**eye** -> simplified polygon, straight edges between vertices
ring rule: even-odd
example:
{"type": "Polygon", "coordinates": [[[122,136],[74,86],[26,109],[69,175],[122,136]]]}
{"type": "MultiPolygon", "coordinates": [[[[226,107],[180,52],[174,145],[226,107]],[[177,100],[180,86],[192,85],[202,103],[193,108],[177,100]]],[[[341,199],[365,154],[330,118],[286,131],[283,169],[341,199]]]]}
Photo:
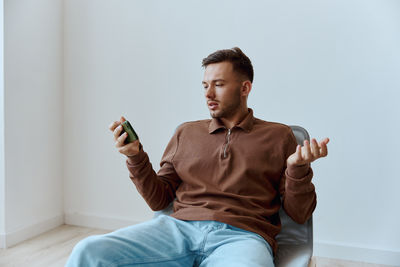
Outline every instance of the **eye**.
{"type": "Polygon", "coordinates": [[[223,84],[222,83],[218,83],[214,85],[221,87],[219,86],[223,86],[223,84]]]}

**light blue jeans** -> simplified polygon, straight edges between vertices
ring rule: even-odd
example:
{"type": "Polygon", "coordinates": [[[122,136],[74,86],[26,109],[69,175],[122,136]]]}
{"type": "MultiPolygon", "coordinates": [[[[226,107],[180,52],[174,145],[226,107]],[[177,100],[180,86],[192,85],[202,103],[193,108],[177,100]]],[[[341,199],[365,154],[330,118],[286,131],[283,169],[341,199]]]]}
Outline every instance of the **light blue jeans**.
{"type": "Polygon", "coordinates": [[[74,248],[67,262],[66,267],[117,266],[155,266],[170,267],[174,266],[189,267],[193,266],[208,267],[216,267],[220,266],[227,267],[274,267],[273,254],[270,246],[260,235],[223,223],[215,221],[182,221],[166,215],[161,215],[156,218],[147,222],[127,227],[108,234],[88,237],[79,242],[74,248]]]}

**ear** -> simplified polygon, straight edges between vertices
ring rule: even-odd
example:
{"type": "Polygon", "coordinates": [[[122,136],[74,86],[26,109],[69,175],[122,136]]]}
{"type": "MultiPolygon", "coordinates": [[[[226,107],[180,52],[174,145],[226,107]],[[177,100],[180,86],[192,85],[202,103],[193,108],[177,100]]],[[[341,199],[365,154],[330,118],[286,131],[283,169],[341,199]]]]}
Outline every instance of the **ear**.
{"type": "Polygon", "coordinates": [[[242,82],[241,95],[244,96],[248,96],[252,88],[252,82],[251,84],[250,80],[245,80],[247,81],[242,82]]]}

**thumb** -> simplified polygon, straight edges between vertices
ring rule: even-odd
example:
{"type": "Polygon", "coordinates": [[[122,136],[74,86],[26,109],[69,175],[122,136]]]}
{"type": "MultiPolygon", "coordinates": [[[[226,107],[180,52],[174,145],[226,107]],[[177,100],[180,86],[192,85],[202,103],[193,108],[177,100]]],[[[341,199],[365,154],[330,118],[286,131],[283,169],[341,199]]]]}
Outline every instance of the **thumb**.
{"type": "Polygon", "coordinates": [[[121,116],[121,120],[120,118],[121,123],[125,122],[126,120],[124,116],[121,116]]]}
{"type": "Polygon", "coordinates": [[[302,156],[301,145],[297,145],[295,153],[297,160],[297,161],[301,161],[302,160],[302,156]]]}

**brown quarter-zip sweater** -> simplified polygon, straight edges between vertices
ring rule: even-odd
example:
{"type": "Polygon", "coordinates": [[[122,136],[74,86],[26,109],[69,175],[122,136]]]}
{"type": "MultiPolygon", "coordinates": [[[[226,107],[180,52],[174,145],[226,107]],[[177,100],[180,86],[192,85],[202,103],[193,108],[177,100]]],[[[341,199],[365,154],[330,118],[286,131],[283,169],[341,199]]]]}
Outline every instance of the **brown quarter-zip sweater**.
{"type": "Polygon", "coordinates": [[[189,122],[180,125],[167,146],[161,161],[158,173],[154,171],[147,155],[141,147],[139,154],[127,158],[127,165],[132,181],[152,210],[161,210],[175,199],[173,217],[184,220],[215,220],[259,234],[270,244],[275,252],[277,248],[275,238],[281,227],[278,213],[281,203],[287,214],[299,223],[304,223],[311,215],[316,205],[316,196],[314,186],[311,182],[312,171],[309,165],[292,168],[286,168],[286,160],[296,149],[296,140],[290,127],[282,124],[264,121],[254,117],[250,108],[249,113],[242,122],[230,129],[226,129],[218,119],[212,119],[189,122]]]}

